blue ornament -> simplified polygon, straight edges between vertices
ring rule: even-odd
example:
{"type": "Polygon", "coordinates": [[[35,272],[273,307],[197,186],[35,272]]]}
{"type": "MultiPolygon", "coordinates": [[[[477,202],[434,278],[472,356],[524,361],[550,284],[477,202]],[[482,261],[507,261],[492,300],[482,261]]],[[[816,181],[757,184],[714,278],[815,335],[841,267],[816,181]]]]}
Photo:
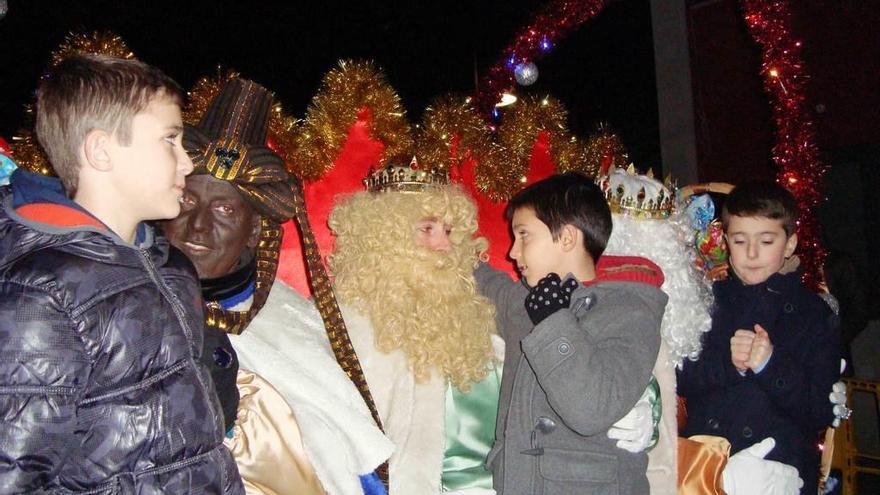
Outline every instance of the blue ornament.
{"type": "Polygon", "coordinates": [[[522,62],[515,67],[514,74],[517,83],[523,86],[528,86],[534,83],[538,77],[538,67],[532,62],[522,62]]]}
{"type": "Polygon", "coordinates": [[[0,153],[0,186],[9,184],[9,178],[14,170],[18,167],[7,155],[0,153]]]}
{"type": "Polygon", "coordinates": [[[693,197],[686,208],[685,212],[693,229],[701,232],[705,232],[715,215],[715,206],[709,194],[704,194],[693,197]]]}

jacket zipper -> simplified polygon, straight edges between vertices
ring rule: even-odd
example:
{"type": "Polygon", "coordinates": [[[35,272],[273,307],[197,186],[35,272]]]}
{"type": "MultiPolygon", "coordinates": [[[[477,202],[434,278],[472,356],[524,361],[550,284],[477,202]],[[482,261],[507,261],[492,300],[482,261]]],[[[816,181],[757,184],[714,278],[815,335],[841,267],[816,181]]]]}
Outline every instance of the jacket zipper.
{"type": "MultiPolygon", "coordinates": [[[[187,322],[183,311],[177,298],[171,292],[159,275],[158,271],[149,256],[148,252],[143,249],[138,249],[143,264],[151,279],[158,288],[163,297],[169,302],[176,317],[182,328],[190,346],[192,346],[193,340],[193,336],[192,331],[187,322]]],[[[194,373],[201,386],[203,394],[208,403],[214,411],[215,419],[215,423],[218,423],[219,431],[223,431],[222,414],[218,415],[214,401],[208,392],[208,388],[203,380],[191,351],[189,353],[190,364],[193,366],[194,373]]]]}

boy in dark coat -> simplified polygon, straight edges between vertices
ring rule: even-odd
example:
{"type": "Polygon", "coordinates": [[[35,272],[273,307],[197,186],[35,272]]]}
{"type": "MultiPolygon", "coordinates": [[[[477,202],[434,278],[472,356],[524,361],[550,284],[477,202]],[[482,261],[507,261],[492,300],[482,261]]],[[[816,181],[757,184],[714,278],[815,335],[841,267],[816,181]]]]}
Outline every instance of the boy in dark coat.
{"type": "Polygon", "coordinates": [[[209,373],[200,363],[203,321],[199,288],[191,263],[144,221],[177,216],[185,177],[194,168],[182,146],[181,89],[160,71],[141,62],[93,55],[68,57],[43,78],[37,93],[36,133],[60,180],[17,170],[10,185],[0,190],[0,493],[245,493],[232,456],[223,446],[223,417],[209,373]]]}
{"type": "Polygon", "coordinates": [[[496,304],[498,328],[507,343],[495,443],[487,462],[493,472],[495,489],[502,495],[525,494],[648,494],[647,454],[621,450],[607,434],[612,425],[632,409],[647,387],[660,345],[660,325],[667,298],[659,288],[664,278],[657,266],[641,258],[618,258],[598,263],[611,231],[611,214],[602,191],[587,176],[569,172],[537,182],[513,197],[506,210],[515,238],[509,254],[516,262],[525,286],[484,264],[475,272],[481,291],[496,304]]]}
{"type": "Polygon", "coordinates": [[[731,277],[714,285],[716,305],[712,329],[706,335],[703,351],[698,361],[685,363],[678,376],[678,392],[687,399],[688,421],[682,436],[704,434],[724,437],[731,443],[731,455],[766,437],[775,438],[775,447],[766,458],[796,467],[803,482],[801,493],[816,493],[819,467],[818,433],[832,422],[834,415],[828,405],[828,397],[839,374],[840,350],[836,316],[822,299],[801,286],[800,271],[788,269],[788,260],[797,246],[796,223],[798,208],[793,196],[778,184],[767,182],[743,183],[734,189],[725,202],[722,218],[730,252],[731,277]]]}

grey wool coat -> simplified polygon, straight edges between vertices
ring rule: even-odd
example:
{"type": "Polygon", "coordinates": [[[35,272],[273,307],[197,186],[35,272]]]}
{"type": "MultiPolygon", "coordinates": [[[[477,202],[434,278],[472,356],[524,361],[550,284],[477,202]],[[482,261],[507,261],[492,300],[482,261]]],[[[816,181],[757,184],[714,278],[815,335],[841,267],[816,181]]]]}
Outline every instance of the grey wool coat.
{"type": "Polygon", "coordinates": [[[633,454],[618,448],[606,435],[609,428],[631,410],[647,386],[660,346],[660,325],[667,297],[659,288],[638,282],[599,281],[588,286],[582,285],[572,293],[570,308],[558,311],[534,326],[523,305],[529,289],[483,263],[475,272],[480,291],[496,304],[498,329],[507,343],[495,442],[486,462],[493,473],[495,489],[502,495],[612,495],[649,494],[649,487],[646,475],[647,453],[633,454]]]}

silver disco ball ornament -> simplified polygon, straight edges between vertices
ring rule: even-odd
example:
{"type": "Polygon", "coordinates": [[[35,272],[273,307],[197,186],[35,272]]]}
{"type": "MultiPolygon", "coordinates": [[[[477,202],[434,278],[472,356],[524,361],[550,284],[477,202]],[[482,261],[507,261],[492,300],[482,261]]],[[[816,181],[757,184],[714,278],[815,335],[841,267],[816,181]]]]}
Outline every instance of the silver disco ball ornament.
{"type": "Polygon", "coordinates": [[[528,86],[532,84],[537,80],[539,73],[537,66],[532,62],[522,62],[515,67],[514,74],[516,82],[523,86],[528,86]]]}

